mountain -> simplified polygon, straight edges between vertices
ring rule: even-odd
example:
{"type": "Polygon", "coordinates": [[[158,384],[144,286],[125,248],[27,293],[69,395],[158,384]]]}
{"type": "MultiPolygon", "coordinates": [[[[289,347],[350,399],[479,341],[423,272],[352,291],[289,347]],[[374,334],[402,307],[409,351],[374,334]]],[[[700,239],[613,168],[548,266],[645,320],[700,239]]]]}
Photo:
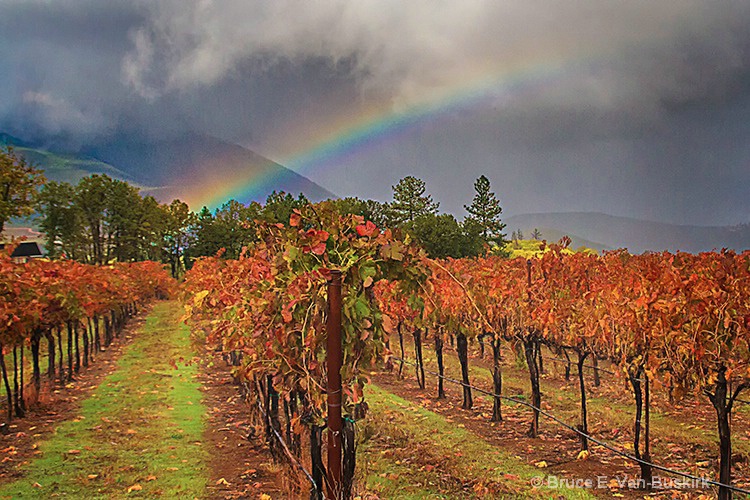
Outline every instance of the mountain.
{"type": "Polygon", "coordinates": [[[244,203],[255,201],[263,202],[272,191],[282,191],[296,195],[303,192],[312,202],[335,197],[336,195],[303,176],[248,149],[209,136],[193,134],[170,139],[156,140],[123,135],[117,135],[107,141],[70,151],[57,146],[48,146],[41,142],[29,142],[0,132],[0,145],[11,145],[29,161],[44,170],[48,179],[73,183],[90,174],[99,173],[134,184],[145,194],[151,194],[162,202],[168,202],[175,198],[184,200],[195,210],[208,200],[222,203],[232,195],[244,203]]]}
{"type": "MultiPolygon", "coordinates": [[[[641,220],[598,213],[576,212],[572,213],[548,213],[516,215],[505,220],[508,232],[519,229],[523,231],[525,237],[529,237],[534,228],[538,228],[547,241],[555,241],[550,230],[588,240],[590,248],[597,248],[597,242],[604,248],[626,248],[633,253],[641,253],[645,251],[679,250],[693,253],[724,248],[728,248],[740,251],[750,248],[750,224],[735,226],[702,226],[680,225],[641,220]]],[[[577,246],[574,238],[573,247],[577,246]]]]}
{"type": "Polygon", "coordinates": [[[108,163],[84,155],[61,152],[53,152],[42,146],[35,145],[6,134],[0,133],[0,146],[11,146],[28,161],[44,171],[46,177],[50,180],[75,184],[82,178],[91,174],[102,173],[114,178],[127,181],[139,187],[144,187],[136,178],[108,163]]]}
{"type": "Polygon", "coordinates": [[[85,149],[87,155],[113,165],[153,186],[162,186],[149,192],[158,198],[167,201],[177,197],[189,203],[193,209],[201,208],[197,204],[211,200],[226,202],[231,192],[242,203],[253,201],[263,202],[272,191],[283,191],[294,194],[303,193],[312,201],[335,198],[334,194],[305,177],[248,149],[205,135],[191,134],[169,139],[155,140],[120,136],[114,140],[85,149]]]}

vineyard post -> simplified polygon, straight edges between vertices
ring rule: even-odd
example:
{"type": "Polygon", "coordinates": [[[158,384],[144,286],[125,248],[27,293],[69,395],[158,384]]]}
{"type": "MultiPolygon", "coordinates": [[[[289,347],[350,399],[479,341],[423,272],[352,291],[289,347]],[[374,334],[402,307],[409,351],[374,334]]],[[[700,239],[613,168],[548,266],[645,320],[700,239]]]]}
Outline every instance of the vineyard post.
{"type": "Polygon", "coordinates": [[[341,298],[341,272],[333,269],[328,286],[328,314],[326,323],[327,341],[327,373],[328,445],[327,449],[328,473],[328,499],[340,499],[341,489],[342,449],[342,415],[341,411],[342,393],[341,371],[342,365],[341,316],[342,303],[341,298]]]}

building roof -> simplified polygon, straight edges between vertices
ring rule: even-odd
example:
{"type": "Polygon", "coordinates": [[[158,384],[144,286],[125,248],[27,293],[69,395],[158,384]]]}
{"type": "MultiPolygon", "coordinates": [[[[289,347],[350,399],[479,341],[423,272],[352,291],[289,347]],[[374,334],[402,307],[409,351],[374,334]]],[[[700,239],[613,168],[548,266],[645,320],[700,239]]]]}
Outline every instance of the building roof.
{"type": "MultiPolygon", "coordinates": [[[[16,247],[11,255],[11,257],[15,258],[20,257],[42,257],[43,254],[39,245],[37,242],[33,242],[23,241],[16,247]]],[[[4,244],[0,244],[0,250],[4,249],[6,245],[4,244]]]]}

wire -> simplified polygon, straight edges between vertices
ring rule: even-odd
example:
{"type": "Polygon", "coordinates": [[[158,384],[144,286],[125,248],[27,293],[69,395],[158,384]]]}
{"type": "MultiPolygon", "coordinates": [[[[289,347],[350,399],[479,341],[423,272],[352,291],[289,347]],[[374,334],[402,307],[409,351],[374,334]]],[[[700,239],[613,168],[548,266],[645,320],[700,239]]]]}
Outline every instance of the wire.
{"type": "MultiPolygon", "coordinates": [[[[719,487],[727,488],[742,493],[750,495],[750,490],[745,490],[741,488],[721,483],[705,478],[696,476],[646,461],[624,452],[605,442],[593,437],[577,428],[566,423],[550,413],[527,402],[511,397],[499,395],[472,385],[466,384],[461,381],[447,377],[431,370],[425,369],[426,372],[450,382],[463,386],[471,388],[483,394],[509,401],[529,407],[560,425],[580,435],[622,457],[667,473],[678,475],[693,480],[719,487]]],[[[395,357],[393,359],[415,366],[415,363],[395,357]]]]}
{"type": "MultiPolygon", "coordinates": [[[[543,357],[544,360],[549,361],[568,364],[573,365],[577,365],[577,361],[569,360],[557,357],[543,357]]],[[[617,375],[617,372],[612,371],[598,366],[588,365],[584,364],[583,367],[612,375],[617,375]]],[[[746,405],[750,405],[750,401],[737,398],[735,402],[746,405]]],[[[631,380],[642,382],[646,382],[646,379],[639,378],[635,378],[631,380]]],[[[448,346],[444,346],[444,349],[448,349],[456,352],[455,348],[448,346]]]]}

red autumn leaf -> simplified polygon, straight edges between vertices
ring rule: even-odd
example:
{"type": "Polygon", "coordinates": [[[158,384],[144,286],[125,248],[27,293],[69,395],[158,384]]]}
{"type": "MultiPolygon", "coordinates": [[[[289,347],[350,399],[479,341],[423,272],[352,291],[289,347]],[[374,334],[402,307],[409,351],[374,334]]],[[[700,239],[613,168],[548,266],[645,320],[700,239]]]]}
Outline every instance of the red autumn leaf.
{"type": "Polygon", "coordinates": [[[360,225],[356,226],[356,231],[359,236],[364,236],[369,237],[376,233],[378,229],[376,225],[372,221],[367,221],[364,225],[360,225]]]}
{"type": "Polygon", "coordinates": [[[290,226],[292,227],[298,227],[301,220],[301,215],[297,212],[293,212],[290,217],[290,226]]]}
{"type": "Polygon", "coordinates": [[[311,249],[312,253],[316,254],[317,255],[322,255],[325,253],[326,249],[326,243],[324,242],[320,242],[311,249]]]}

